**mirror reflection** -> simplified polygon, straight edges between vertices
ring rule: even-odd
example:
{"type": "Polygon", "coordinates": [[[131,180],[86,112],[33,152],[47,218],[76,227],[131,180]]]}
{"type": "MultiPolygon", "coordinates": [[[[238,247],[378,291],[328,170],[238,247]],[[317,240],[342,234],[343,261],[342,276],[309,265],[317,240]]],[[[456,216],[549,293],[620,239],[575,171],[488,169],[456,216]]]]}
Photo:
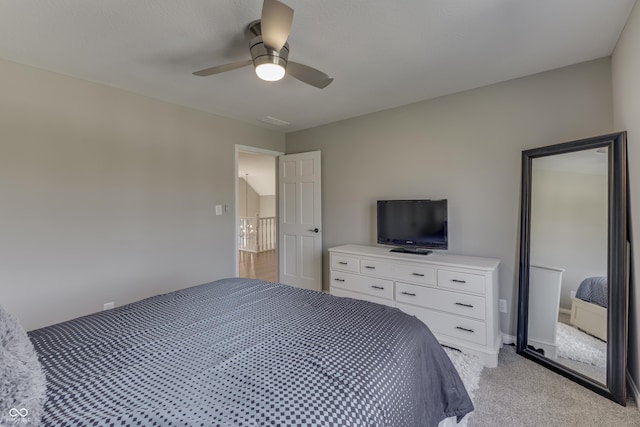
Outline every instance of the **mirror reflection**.
{"type": "Polygon", "coordinates": [[[532,160],[531,197],[528,338],[527,344],[529,348],[562,365],[606,385],[607,359],[607,317],[608,295],[607,289],[608,229],[608,151],[605,147],[536,158],[532,160]]]}

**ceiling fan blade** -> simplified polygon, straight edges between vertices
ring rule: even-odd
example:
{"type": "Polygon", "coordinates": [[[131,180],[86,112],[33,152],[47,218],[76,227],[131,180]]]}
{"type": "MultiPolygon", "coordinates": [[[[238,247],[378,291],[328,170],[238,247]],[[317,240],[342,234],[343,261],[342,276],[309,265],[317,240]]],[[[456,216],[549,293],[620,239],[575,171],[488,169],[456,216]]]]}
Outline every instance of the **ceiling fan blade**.
{"type": "Polygon", "coordinates": [[[262,37],[264,44],[268,47],[278,51],[283,47],[287,40],[291,29],[293,17],[293,9],[277,0],[264,0],[261,18],[261,25],[262,37]]]}
{"type": "Polygon", "coordinates": [[[289,74],[293,77],[303,82],[318,88],[322,89],[329,85],[333,80],[333,78],[322,72],[316,69],[300,63],[289,61],[287,67],[287,74],[289,74]]]}
{"type": "Polygon", "coordinates": [[[246,66],[251,65],[253,61],[250,59],[247,60],[226,64],[218,66],[197,71],[191,74],[198,76],[208,76],[232,70],[246,66]]]}

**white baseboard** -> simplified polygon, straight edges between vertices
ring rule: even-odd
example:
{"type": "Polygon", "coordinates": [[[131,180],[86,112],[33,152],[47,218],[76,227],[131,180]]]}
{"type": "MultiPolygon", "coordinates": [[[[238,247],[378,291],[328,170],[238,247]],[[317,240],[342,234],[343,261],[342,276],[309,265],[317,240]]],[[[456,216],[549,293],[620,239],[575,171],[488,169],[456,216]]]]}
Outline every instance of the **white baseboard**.
{"type": "Polygon", "coordinates": [[[560,307],[559,310],[560,313],[568,315],[571,315],[571,309],[564,308],[560,307]]]}
{"type": "Polygon", "coordinates": [[[512,344],[515,345],[516,343],[516,336],[505,334],[503,333],[502,343],[508,345],[512,344]]]}
{"type": "Polygon", "coordinates": [[[637,404],[637,408],[640,413],[640,391],[637,384],[636,385],[629,371],[627,369],[627,380],[630,391],[634,399],[637,404]]]}

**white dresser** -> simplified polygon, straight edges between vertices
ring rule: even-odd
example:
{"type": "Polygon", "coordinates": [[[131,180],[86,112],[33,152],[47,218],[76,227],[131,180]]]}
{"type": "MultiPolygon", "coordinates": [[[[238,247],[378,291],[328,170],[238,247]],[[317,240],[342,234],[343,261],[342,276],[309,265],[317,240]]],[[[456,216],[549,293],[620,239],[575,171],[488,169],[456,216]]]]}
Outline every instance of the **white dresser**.
{"type": "Polygon", "coordinates": [[[498,305],[498,259],[436,253],[421,255],[389,252],[391,248],[359,245],[345,245],[329,249],[331,294],[365,300],[396,307],[409,314],[414,315],[428,325],[440,343],[479,356],[487,367],[496,367],[498,355],[502,342],[502,337],[499,326],[498,305]]]}
{"type": "Polygon", "coordinates": [[[557,268],[546,266],[529,265],[529,298],[528,321],[528,344],[544,350],[544,355],[552,359],[556,359],[558,346],[557,337],[557,327],[560,304],[563,268],[557,268]]]}

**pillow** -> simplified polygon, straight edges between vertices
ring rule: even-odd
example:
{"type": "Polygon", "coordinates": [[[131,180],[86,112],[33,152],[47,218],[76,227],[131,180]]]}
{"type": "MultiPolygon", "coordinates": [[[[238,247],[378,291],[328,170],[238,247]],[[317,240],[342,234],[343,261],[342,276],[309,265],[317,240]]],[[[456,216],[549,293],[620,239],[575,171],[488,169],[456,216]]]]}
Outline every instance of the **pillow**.
{"type": "Polygon", "coordinates": [[[15,318],[14,318],[0,306],[0,425],[28,425],[39,426],[46,398],[46,379],[32,343],[24,330],[15,318]]]}

